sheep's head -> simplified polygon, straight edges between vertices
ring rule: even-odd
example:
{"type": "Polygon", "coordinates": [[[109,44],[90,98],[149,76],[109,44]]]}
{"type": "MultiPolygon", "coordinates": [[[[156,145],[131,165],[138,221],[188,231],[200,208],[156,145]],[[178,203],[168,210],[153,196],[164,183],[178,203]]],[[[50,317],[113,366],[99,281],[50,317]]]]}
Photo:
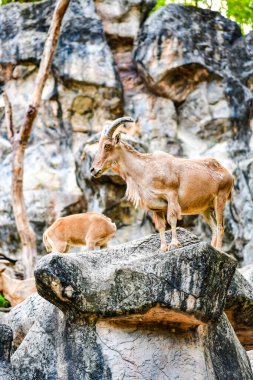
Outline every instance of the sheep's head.
{"type": "Polygon", "coordinates": [[[126,122],[135,122],[131,117],[123,117],[114,121],[109,127],[105,127],[102,132],[99,142],[98,150],[90,170],[92,175],[97,178],[101,176],[104,172],[106,170],[113,167],[117,162],[119,156],[120,140],[120,136],[119,134],[113,137],[114,133],[118,127],[122,124],[126,122]]]}

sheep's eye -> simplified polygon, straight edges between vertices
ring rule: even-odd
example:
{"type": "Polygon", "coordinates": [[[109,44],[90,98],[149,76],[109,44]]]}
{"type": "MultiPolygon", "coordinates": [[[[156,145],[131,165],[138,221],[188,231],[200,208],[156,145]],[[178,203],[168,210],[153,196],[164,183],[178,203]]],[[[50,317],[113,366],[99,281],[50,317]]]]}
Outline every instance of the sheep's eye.
{"type": "Polygon", "coordinates": [[[104,149],[108,151],[109,150],[111,149],[111,144],[105,144],[104,149]]]}

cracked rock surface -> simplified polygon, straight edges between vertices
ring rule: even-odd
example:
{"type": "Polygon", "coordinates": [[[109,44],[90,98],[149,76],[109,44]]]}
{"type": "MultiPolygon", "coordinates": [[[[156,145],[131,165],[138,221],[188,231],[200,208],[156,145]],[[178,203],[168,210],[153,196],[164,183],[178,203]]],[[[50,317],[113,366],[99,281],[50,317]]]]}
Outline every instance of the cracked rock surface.
{"type": "Polygon", "coordinates": [[[225,310],[226,308],[226,313],[240,341],[244,347],[248,350],[253,349],[253,287],[238,270],[236,272],[229,287],[227,296],[225,310]]]}
{"type": "Polygon", "coordinates": [[[12,330],[8,325],[0,323],[0,379],[3,380],[15,380],[15,377],[12,370],[10,362],[10,356],[11,346],[13,338],[13,335],[12,330]]]}
{"type": "MultiPolygon", "coordinates": [[[[39,380],[122,380],[130,379],[189,380],[252,380],[253,378],[248,357],[223,311],[227,292],[235,271],[235,261],[227,255],[219,253],[193,235],[180,228],[178,232],[181,248],[167,253],[159,252],[159,235],[153,235],[104,251],[63,255],[54,253],[43,258],[38,264],[35,273],[39,294],[35,294],[16,307],[8,314],[0,315],[0,321],[10,326],[13,330],[14,339],[11,360],[16,379],[39,380]]],[[[167,232],[167,240],[172,237],[167,232]]]]}
{"type": "MultiPolygon", "coordinates": [[[[158,304],[163,307],[188,313],[200,322],[217,321],[223,310],[228,285],[234,273],[236,263],[226,256],[221,255],[207,244],[200,241],[186,230],[178,229],[178,234],[181,245],[180,249],[167,253],[159,252],[160,242],[159,235],[155,234],[111,249],[100,252],[66,255],[51,254],[43,258],[38,264],[35,271],[36,282],[39,293],[49,301],[54,303],[63,310],[69,313],[82,312],[87,316],[100,315],[104,317],[115,317],[123,315],[130,315],[146,311],[158,304]],[[218,286],[222,280],[224,287],[218,286]]],[[[167,241],[171,240],[171,233],[167,232],[167,241]]]]}

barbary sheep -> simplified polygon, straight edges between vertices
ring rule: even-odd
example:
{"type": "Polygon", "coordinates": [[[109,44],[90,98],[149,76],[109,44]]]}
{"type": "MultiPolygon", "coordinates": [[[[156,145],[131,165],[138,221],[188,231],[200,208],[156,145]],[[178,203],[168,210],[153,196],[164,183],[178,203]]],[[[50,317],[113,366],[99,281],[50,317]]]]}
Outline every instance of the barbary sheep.
{"type": "Polygon", "coordinates": [[[177,248],[179,244],[176,230],[177,220],[181,219],[181,215],[191,215],[202,214],[204,218],[212,230],[212,244],[216,249],[221,250],[224,231],[223,220],[223,213],[226,202],[231,199],[231,193],[233,185],[233,177],[218,161],[212,158],[194,159],[177,158],[167,153],[160,151],[149,154],[141,154],[131,146],[120,139],[120,134],[113,135],[118,127],[125,122],[135,122],[131,117],[123,117],[114,121],[109,127],[105,127],[100,138],[97,152],[91,168],[91,174],[95,177],[99,177],[109,168],[117,172],[125,180],[127,187],[126,193],[127,197],[137,207],[139,206],[153,212],[153,220],[157,229],[160,233],[161,243],[161,248],[164,252],[168,250],[165,238],[165,219],[164,214],[166,213],[168,222],[171,226],[172,234],[172,240],[169,248],[177,248]]]}
{"type": "Polygon", "coordinates": [[[96,245],[102,249],[107,247],[107,244],[116,233],[116,227],[115,223],[112,223],[111,219],[99,213],[93,212],[84,213],[71,215],[57,219],[43,234],[43,242],[48,252],[54,251],[57,252],[64,253],[68,251],[69,246],[79,246],[86,245],[88,250],[94,250],[96,245]]]}

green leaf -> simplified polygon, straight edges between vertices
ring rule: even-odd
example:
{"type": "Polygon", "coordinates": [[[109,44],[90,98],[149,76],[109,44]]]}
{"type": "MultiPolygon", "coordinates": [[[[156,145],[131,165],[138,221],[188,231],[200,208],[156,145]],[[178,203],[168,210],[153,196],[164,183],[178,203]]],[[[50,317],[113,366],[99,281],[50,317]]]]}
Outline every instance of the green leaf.
{"type": "Polygon", "coordinates": [[[175,3],[183,5],[189,5],[196,6],[200,8],[209,9],[214,11],[218,11],[224,16],[231,19],[239,24],[243,31],[249,31],[253,26],[253,0],[215,0],[217,1],[209,0],[158,0],[155,6],[151,12],[153,12],[162,6],[167,5],[170,3],[175,3]]]}
{"type": "Polygon", "coordinates": [[[0,293],[0,307],[10,307],[10,305],[9,301],[5,299],[3,295],[0,293]]]}

